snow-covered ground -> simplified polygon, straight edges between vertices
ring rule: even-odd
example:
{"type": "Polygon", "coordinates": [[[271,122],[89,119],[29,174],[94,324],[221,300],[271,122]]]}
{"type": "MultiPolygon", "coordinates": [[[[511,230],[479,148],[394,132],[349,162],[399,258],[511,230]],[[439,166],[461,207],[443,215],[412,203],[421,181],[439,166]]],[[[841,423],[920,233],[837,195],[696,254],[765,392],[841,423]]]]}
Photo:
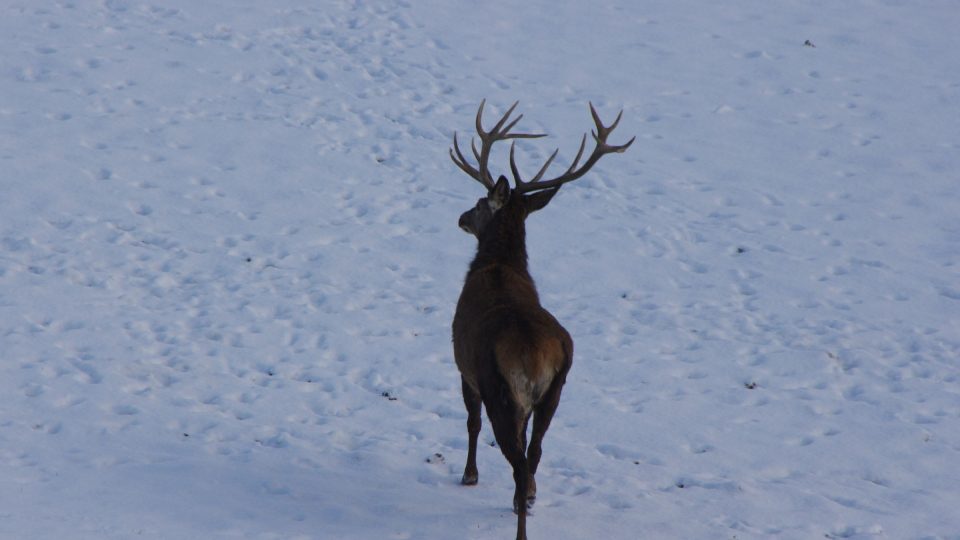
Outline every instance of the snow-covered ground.
{"type": "MultiPolygon", "coordinates": [[[[519,144],[521,168],[531,172],[559,145],[558,171],[573,158],[580,135],[592,126],[587,101],[608,121],[625,109],[614,143],[638,136],[627,154],[609,156],[528,222],[530,264],[545,304],[574,335],[577,353],[558,414],[545,440],[537,505],[527,527],[532,539],[959,539],[960,533],[960,9],[952,0],[548,2],[350,1],[12,1],[0,5],[0,538],[7,539],[449,539],[511,538],[511,470],[496,448],[480,445],[478,487],[459,486],[466,450],[465,416],[449,338],[453,308],[476,242],[455,221],[483,193],[446,156],[454,130],[471,133],[476,106],[487,97],[490,120],[519,98],[520,129],[553,135],[519,144]]],[[[494,440],[486,422],[481,442],[494,440]]]]}

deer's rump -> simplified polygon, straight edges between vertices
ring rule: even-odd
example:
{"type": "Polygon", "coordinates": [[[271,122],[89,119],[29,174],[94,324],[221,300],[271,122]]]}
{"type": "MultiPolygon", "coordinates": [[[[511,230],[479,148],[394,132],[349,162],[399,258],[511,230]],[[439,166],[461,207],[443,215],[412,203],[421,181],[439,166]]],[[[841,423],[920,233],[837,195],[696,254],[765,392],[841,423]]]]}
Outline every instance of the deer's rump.
{"type": "Polygon", "coordinates": [[[557,374],[565,371],[572,359],[573,343],[569,335],[550,313],[538,306],[531,308],[511,306],[488,309],[481,320],[463,328],[463,333],[458,332],[457,317],[454,322],[454,347],[456,363],[466,383],[480,395],[488,398],[500,393],[496,387],[505,384],[512,400],[526,416],[540,400],[552,383],[557,374]]]}

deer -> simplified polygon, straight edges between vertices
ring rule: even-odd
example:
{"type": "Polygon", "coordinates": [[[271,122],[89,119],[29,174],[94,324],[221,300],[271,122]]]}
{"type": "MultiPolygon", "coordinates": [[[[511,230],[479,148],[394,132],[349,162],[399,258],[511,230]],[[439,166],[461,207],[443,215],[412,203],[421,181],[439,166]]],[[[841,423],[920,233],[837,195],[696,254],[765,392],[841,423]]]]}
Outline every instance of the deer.
{"type": "Polygon", "coordinates": [[[459,227],[477,238],[477,249],[464,280],[452,324],[454,359],[461,376],[462,394],[467,413],[468,453],[461,483],[469,486],[479,483],[476,461],[478,437],[482,426],[481,410],[484,405],[500,450],[513,469],[514,484],[513,509],[517,516],[516,540],[526,540],[526,517],[536,498],[536,473],[542,456],[542,441],[555,413],[573,358],[573,340],[565,328],[541,305],[535,283],[528,270],[524,219],[547,205],[563,185],[584,176],[605,154],[625,152],[637,137],[621,145],[607,144],[607,138],[619,123],[623,110],[610,126],[604,126],[591,102],[590,111],[597,129],[591,131],[596,146],[583,164],[579,165],[586,143],[585,133],[572,165],[561,175],[551,179],[542,179],[560,149],[556,149],[530,181],[522,180],[514,156],[516,139],[535,139],[546,135],[510,132],[524,115],[509,120],[519,102],[515,102],[489,131],[483,129],[484,99],[477,110],[475,125],[481,149],[471,140],[476,167],[462,153],[455,131],[449,154],[455,165],[486,189],[486,195],[459,217],[459,227]],[[488,165],[493,143],[511,139],[509,162],[515,187],[501,174],[495,183],[488,165]],[[527,430],[532,415],[533,426],[528,446],[527,430]]]}

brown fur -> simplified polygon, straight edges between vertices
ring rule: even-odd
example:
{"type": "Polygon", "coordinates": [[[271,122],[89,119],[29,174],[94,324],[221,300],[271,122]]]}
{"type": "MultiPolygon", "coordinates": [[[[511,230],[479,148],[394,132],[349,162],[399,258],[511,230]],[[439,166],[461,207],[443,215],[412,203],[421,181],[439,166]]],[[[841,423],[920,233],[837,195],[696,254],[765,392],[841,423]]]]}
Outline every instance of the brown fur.
{"type": "Polygon", "coordinates": [[[534,478],[541,456],[541,442],[559,402],[561,390],[572,362],[573,343],[568,333],[551,314],[541,306],[535,285],[527,269],[524,220],[529,213],[543,207],[555,192],[526,196],[511,193],[499,184],[500,194],[494,191],[473,210],[461,216],[461,226],[478,236],[478,251],[467,275],[457,306],[452,328],[455,360],[462,377],[465,404],[468,411],[469,452],[463,478],[464,485],[477,483],[476,442],[480,427],[480,403],[485,406],[500,449],[513,467],[515,483],[514,508],[518,515],[517,539],[525,539],[526,508],[535,498],[536,486],[534,478]],[[527,425],[532,414],[534,422],[529,448],[527,444],[527,425]]]}

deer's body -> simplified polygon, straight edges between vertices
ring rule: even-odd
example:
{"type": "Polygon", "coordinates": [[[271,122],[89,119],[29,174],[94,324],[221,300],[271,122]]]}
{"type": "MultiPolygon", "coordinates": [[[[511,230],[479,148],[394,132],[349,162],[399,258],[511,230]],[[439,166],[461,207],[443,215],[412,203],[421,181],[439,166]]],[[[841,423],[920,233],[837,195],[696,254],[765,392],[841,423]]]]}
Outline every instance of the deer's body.
{"type": "Polygon", "coordinates": [[[570,366],[573,345],[570,336],[551,314],[540,306],[532,280],[525,271],[519,271],[502,264],[491,264],[469,272],[467,277],[453,324],[456,363],[465,383],[480,395],[489,394],[492,389],[481,387],[481,371],[495,367],[521,412],[528,416],[541,400],[557,375],[565,375],[570,366]]]}
{"type": "Polygon", "coordinates": [[[518,517],[516,539],[526,540],[526,510],[534,502],[536,491],[535,475],[540,461],[542,440],[559,403],[561,392],[572,363],[573,342],[569,334],[551,314],[541,306],[535,284],[528,271],[524,220],[529,214],[546,206],[562,184],[580,177],[605,153],[624,151],[631,143],[614,147],[606,144],[606,137],[616,124],[605,128],[591,107],[597,127],[597,146],[581,168],[576,169],[584,147],[565,174],[552,180],[539,182],[553,155],[531,182],[521,182],[511,153],[511,166],[518,186],[513,190],[503,175],[495,184],[486,167],[491,145],[498,140],[538,136],[508,133],[520,118],[504,126],[513,109],[509,110],[489,133],[481,125],[482,103],[476,121],[483,149],[474,151],[480,169],[475,169],[465,160],[455,140],[451,156],[459,167],[488,188],[488,194],[461,216],[459,226],[478,239],[477,253],[466,276],[452,325],[455,362],[461,374],[463,397],[468,414],[468,455],[462,481],[467,486],[478,482],[476,462],[477,441],[481,426],[481,408],[485,407],[499,447],[513,469],[515,488],[513,504],[518,517]],[[534,428],[527,446],[527,427],[532,416],[534,428]]]}

